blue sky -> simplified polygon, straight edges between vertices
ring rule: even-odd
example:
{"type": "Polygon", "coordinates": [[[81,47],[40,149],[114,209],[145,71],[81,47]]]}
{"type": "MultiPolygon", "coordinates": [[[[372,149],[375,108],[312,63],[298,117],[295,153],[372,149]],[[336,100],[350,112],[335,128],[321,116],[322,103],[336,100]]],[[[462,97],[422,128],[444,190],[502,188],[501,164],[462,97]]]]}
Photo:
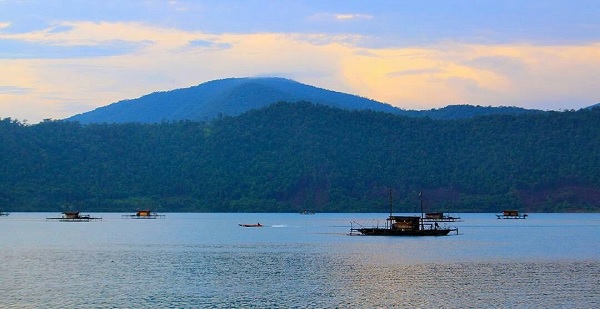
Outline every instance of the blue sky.
{"type": "Polygon", "coordinates": [[[407,109],[427,109],[459,104],[516,106],[548,110],[578,109],[600,102],[600,3],[593,1],[331,1],[56,1],[0,0],[0,118],[10,117],[34,123],[46,118],[61,119],[121,100],[138,97],[152,92],[192,86],[214,79],[251,76],[280,76],[328,89],[356,94],[407,109]]]}

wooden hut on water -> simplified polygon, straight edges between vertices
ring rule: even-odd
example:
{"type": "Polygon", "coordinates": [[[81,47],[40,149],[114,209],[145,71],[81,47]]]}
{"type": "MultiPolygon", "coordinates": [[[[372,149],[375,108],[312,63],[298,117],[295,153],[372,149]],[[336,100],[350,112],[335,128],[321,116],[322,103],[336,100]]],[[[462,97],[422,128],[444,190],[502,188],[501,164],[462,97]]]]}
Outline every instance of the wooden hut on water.
{"type": "Polygon", "coordinates": [[[526,214],[520,214],[518,211],[514,210],[504,210],[502,214],[496,214],[498,220],[499,219],[526,219],[528,215],[526,214]]]}
{"type": "Polygon", "coordinates": [[[125,215],[121,216],[124,218],[139,219],[152,219],[163,218],[166,216],[164,215],[160,215],[155,212],[154,212],[150,210],[146,209],[144,210],[138,210],[137,209],[136,214],[129,215],[125,215]]]}
{"type": "Polygon", "coordinates": [[[45,218],[48,220],[57,220],[63,222],[87,222],[100,220],[101,222],[102,218],[100,217],[92,217],[89,215],[81,215],[79,211],[66,211],[62,213],[62,217],[57,217],[45,218]]]}

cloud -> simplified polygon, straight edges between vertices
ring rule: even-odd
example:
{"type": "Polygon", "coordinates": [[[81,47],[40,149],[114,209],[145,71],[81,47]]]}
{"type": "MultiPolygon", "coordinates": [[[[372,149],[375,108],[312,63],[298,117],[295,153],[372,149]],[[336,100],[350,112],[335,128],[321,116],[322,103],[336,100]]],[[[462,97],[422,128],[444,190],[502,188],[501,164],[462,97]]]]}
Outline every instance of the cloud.
{"type": "Polygon", "coordinates": [[[600,82],[600,43],[576,45],[478,44],[447,42],[419,46],[366,48],[359,45],[365,36],[348,34],[298,33],[210,33],[155,26],[134,22],[64,22],[39,30],[14,34],[0,33],[0,67],[4,68],[0,80],[0,115],[33,121],[49,118],[60,119],[121,100],[138,97],[148,93],[186,87],[210,80],[230,77],[279,75],[323,88],[351,93],[410,109],[428,109],[459,103],[485,105],[511,105],[544,109],[577,108],[597,103],[600,96],[596,87],[600,82]]]}
{"type": "Polygon", "coordinates": [[[478,57],[473,59],[467,60],[464,64],[472,67],[492,71],[503,72],[507,74],[513,74],[517,72],[521,72],[526,69],[526,64],[522,60],[517,57],[508,55],[502,56],[498,56],[493,55],[489,56],[478,57]]]}
{"type": "Polygon", "coordinates": [[[28,58],[39,59],[46,59],[98,57],[105,57],[126,54],[130,53],[139,48],[143,47],[147,43],[141,42],[129,42],[118,40],[101,42],[94,45],[55,45],[54,43],[13,40],[4,40],[0,39],[0,59],[24,59],[28,58]]]}
{"type": "Polygon", "coordinates": [[[71,25],[62,25],[48,29],[48,33],[52,34],[53,33],[60,33],[72,31],[75,28],[71,25]]]}
{"type": "Polygon", "coordinates": [[[300,41],[307,42],[314,45],[321,46],[325,46],[331,44],[339,44],[351,46],[359,45],[364,38],[358,35],[332,34],[287,34],[288,37],[294,40],[300,41]]]}
{"type": "Polygon", "coordinates": [[[432,74],[436,74],[441,72],[441,70],[436,68],[430,68],[428,69],[417,69],[405,70],[394,72],[388,73],[387,76],[392,77],[397,77],[409,75],[413,75],[432,74]]]}
{"type": "Polygon", "coordinates": [[[168,3],[169,6],[175,9],[175,11],[177,11],[184,12],[189,10],[190,9],[186,6],[181,4],[180,1],[173,0],[169,0],[168,3]]]}
{"type": "Polygon", "coordinates": [[[600,82],[600,44],[594,44],[574,46],[494,45],[477,45],[448,43],[427,47],[370,50],[369,54],[363,53],[349,56],[343,59],[342,69],[346,80],[361,95],[406,108],[428,108],[445,106],[449,104],[462,103],[485,105],[513,105],[531,108],[548,109],[575,108],[587,106],[598,100],[599,92],[592,84],[600,82]]]}
{"type": "Polygon", "coordinates": [[[193,40],[189,42],[188,46],[191,48],[202,48],[221,49],[225,49],[230,48],[233,46],[231,44],[225,43],[220,43],[212,41],[204,40],[199,39],[201,40],[193,40]]]}
{"type": "Polygon", "coordinates": [[[334,16],[336,20],[343,20],[341,21],[348,20],[368,20],[373,18],[373,16],[372,15],[362,14],[335,14],[334,16]]]}
{"type": "Polygon", "coordinates": [[[131,53],[148,45],[151,41],[145,40],[137,40],[129,35],[109,32],[122,29],[118,24],[86,23],[70,23],[65,22],[52,25],[44,29],[21,33],[0,33],[0,59],[63,59],[113,56],[131,53]]]}
{"type": "Polygon", "coordinates": [[[373,19],[373,15],[363,14],[356,14],[348,13],[344,14],[340,13],[315,13],[309,17],[309,20],[315,21],[326,22],[342,22],[366,20],[370,20],[373,19]]]}
{"type": "Polygon", "coordinates": [[[29,93],[16,98],[13,93],[0,96],[0,114],[36,121],[46,118],[63,118],[120,100],[137,97],[155,91],[185,87],[202,82],[223,77],[252,76],[277,72],[287,72],[291,76],[324,76],[327,80],[336,69],[330,65],[335,63],[334,54],[327,52],[328,46],[319,47],[306,40],[295,39],[293,35],[275,34],[222,34],[218,35],[149,26],[137,23],[83,23],[63,23],[65,31],[38,31],[0,36],[3,43],[12,42],[11,51],[0,58],[4,74],[0,78],[0,85],[11,85],[12,89],[30,89],[29,93]],[[114,48],[108,57],[101,46],[112,47],[111,42],[118,42],[114,48]],[[44,52],[34,53],[24,56],[24,50],[43,49],[44,52]],[[44,105],[44,109],[24,108],[29,105],[44,105]],[[81,52],[81,47],[89,47],[90,52],[85,55],[81,52]],[[5,70],[10,65],[10,74],[5,70]],[[14,104],[15,100],[20,101],[19,105],[14,104]],[[59,57],[60,53],[69,57],[59,57]],[[82,110],[75,109],[88,107],[82,110]]]}
{"type": "Polygon", "coordinates": [[[12,86],[0,86],[0,94],[10,94],[23,95],[31,92],[31,88],[20,87],[12,86]]]}

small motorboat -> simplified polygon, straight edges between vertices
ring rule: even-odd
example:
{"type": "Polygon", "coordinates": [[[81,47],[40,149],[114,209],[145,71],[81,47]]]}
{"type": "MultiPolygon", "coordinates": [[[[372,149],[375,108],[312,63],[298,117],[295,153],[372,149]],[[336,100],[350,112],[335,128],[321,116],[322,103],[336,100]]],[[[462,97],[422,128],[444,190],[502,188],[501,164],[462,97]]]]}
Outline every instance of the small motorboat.
{"type": "Polygon", "coordinates": [[[263,225],[259,223],[255,224],[239,224],[239,226],[244,227],[263,227],[263,225]]]}

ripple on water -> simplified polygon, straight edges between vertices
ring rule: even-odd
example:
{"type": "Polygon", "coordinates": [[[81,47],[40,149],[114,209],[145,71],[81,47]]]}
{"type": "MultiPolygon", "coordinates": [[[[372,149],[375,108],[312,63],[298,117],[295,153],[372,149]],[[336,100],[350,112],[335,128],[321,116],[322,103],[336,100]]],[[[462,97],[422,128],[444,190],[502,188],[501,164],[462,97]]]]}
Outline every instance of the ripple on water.
{"type": "Polygon", "coordinates": [[[350,308],[426,307],[447,308],[504,307],[539,307],[588,308],[600,304],[600,297],[596,287],[600,285],[600,262],[592,261],[560,262],[412,264],[379,263],[377,258],[370,259],[337,254],[321,250],[284,250],[278,252],[277,248],[221,247],[211,250],[188,247],[171,248],[91,250],[69,251],[48,249],[3,253],[0,282],[1,306],[22,308],[133,307],[206,307],[221,308],[244,307],[269,308],[350,308]]]}

